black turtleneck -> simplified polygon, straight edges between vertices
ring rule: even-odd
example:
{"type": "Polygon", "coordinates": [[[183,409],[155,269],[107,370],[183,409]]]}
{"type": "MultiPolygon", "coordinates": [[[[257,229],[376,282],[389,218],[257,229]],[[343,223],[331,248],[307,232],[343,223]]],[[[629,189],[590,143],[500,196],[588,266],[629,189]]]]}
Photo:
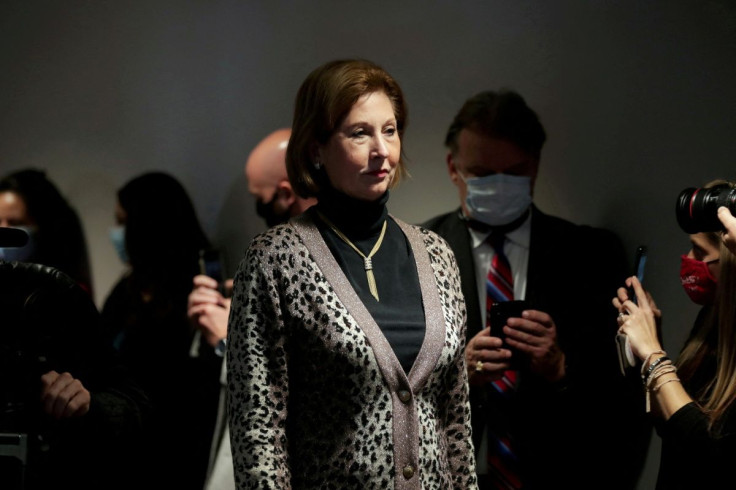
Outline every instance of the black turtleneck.
{"type": "Polygon", "coordinates": [[[346,276],[389,342],[407,375],[420,350],[425,331],[425,321],[420,286],[413,253],[405,236],[397,224],[389,218],[386,206],[388,192],[376,201],[369,202],[356,199],[332,189],[320,194],[318,204],[309,211],[323,238],[346,276]],[[379,249],[372,258],[373,269],[380,301],[376,301],[369,291],[363,258],[337,235],[313,210],[319,211],[362,252],[367,256],[377,242],[384,221],[388,219],[385,236],[379,249]]]}

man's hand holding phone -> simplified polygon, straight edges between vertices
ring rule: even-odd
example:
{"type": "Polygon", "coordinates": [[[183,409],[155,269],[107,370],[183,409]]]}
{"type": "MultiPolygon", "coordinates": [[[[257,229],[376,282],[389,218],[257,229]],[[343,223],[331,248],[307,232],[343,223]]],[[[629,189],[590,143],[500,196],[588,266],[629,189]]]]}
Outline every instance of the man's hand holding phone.
{"type": "Polygon", "coordinates": [[[528,308],[528,304],[522,301],[513,301],[495,304],[491,309],[491,327],[485,329],[470,340],[466,349],[466,359],[471,384],[483,384],[499,379],[507,369],[516,369],[523,363],[528,363],[529,369],[551,382],[559,381],[565,374],[565,356],[556,342],[556,327],[551,317],[546,313],[528,308]]]}
{"type": "MultiPolygon", "coordinates": [[[[227,326],[230,310],[230,299],[225,297],[220,293],[218,281],[206,275],[196,275],[193,280],[194,287],[188,298],[187,315],[193,325],[198,328],[207,343],[215,348],[219,341],[227,336],[227,326]]],[[[232,280],[228,280],[224,282],[226,289],[232,290],[232,280]]]]}
{"type": "Polygon", "coordinates": [[[557,343],[556,326],[554,321],[548,313],[531,309],[524,309],[520,316],[513,316],[508,318],[503,329],[506,335],[505,342],[517,358],[517,364],[526,363],[530,371],[550,382],[560,381],[566,375],[565,364],[565,355],[557,343]]]}
{"type": "Polygon", "coordinates": [[[510,359],[512,355],[509,349],[503,347],[503,340],[497,337],[492,337],[489,326],[474,336],[467,344],[465,352],[469,382],[473,385],[483,385],[502,378],[504,372],[510,368],[510,359]]]}

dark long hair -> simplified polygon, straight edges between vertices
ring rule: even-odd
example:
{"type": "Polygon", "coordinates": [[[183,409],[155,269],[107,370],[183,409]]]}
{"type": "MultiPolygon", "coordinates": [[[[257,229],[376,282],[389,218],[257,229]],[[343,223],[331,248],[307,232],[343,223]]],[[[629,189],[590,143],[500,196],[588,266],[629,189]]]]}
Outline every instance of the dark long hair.
{"type": "Polygon", "coordinates": [[[126,183],[118,192],[118,201],[126,214],[125,233],[125,244],[131,267],[131,280],[134,288],[152,295],[172,293],[181,289],[187,290],[191,289],[191,278],[198,273],[198,254],[200,249],[209,248],[209,242],[200,225],[193,205],[183,186],[173,176],[160,172],[151,172],[139,176],[126,183]]]}
{"type": "Polygon", "coordinates": [[[42,170],[26,169],[9,174],[0,180],[0,192],[12,192],[21,197],[25,204],[28,214],[37,227],[35,251],[28,261],[54,267],[69,275],[83,287],[91,292],[91,282],[87,247],[81,222],[77,214],[42,170]]]}

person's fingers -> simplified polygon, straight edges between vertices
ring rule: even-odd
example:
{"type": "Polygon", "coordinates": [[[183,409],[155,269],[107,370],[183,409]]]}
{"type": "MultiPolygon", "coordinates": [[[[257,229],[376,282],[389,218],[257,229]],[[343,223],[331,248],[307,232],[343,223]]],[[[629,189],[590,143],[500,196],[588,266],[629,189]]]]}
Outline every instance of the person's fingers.
{"type": "Polygon", "coordinates": [[[621,302],[618,297],[613,297],[611,303],[612,301],[612,304],[618,311],[621,307],[621,302]]]}
{"type": "Polygon", "coordinates": [[[471,348],[475,351],[496,349],[501,347],[503,345],[503,341],[497,337],[478,337],[471,342],[471,348]]]}
{"type": "Polygon", "coordinates": [[[89,391],[84,388],[80,381],[76,380],[78,384],[78,389],[75,389],[71,396],[61,417],[63,418],[81,416],[86,414],[89,410],[91,401],[91,397],[89,391]]]}
{"type": "Polygon", "coordinates": [[[491,337],[490,330],[490,326],[485,328],[473,336],[467,344],[466,351],[472,351],[476,350],[481,349],[491,348],[501,346],[493,341],[489,342],[488,339],[494,338],[496,337],[491,337]]]}
{"type": "Polygon", "coordinates": [[[554,324],[552,317],[547,313],[542,311],[529,309],[522,312],[522,319],[526,320],[540,324],[548,328],[554,324]]]}
{"type": "Polygon", "coordinates": [[[81,382],[77,379],[70,376],[63,378],[68,382],[65,386],[59,393],[56,399],[52,415],[56,418],[70,417],[80,410],[83,410],[85,402],[85,390],[81,382]]]}
{"type": "Polygon", "coordinates": [[[201,304],[210,304],[219,305],[221,302],[221,298],[218,293],[213,294],[210,290],[203,289],[199,289],[194,291],[189,295],[187,303],[188,303],[188,309],[201,304]]]}
{"type": "Polygon", "coordinates": [[[41,376],[42,386],[41,398],[44,410],[48,414],[53,416],[59,418],[68,400],[62,398],[64,391],[73,380],[72,376],[68,373],[58,373],[52,371],[41,376]]]}
{"type": "Polygon", "coordinates": [[[53,370],[41,375],[42,392],[45,392],[49,386],[51,386],[54,382],[59,376],[59,373],[53,370]]]}
{"type": "MultiPolygon", "coordinates": [[[[628,292],[627,288],[623,287],[617,289],[617,298],[618,299],[620,304],[622,304],[627,300],[629,299],[628,292]]],[[[628,282],[627,280],[627,284],[628,286],[628,282]]]]}
{"type": "MultiPolygon", "coordinates": [[[[529,330],[525,331],[515,327],[508,326],[503,329],[506,334],[506,341],[509,346],[513,348],[521,348],[526,351],[525,346],[538,346],[544,343],[545,335],[539,330],[529,330]]],[[[541,330],[545,328],[540,326],[541,330]]]]}
{"type": "Polygon", "coordinates": [[[211,303],[201,303],[190,307],[188,310],[188,316],[191,318],[197,318],[207,313],[209,309],[213,306],[211,303]]]}
{"type": "Polygon", "coordinates": [[[202,274],[198,274],[193,279],[193,287],[195,288],[199,287],[203,287],[211,289],[216,289],[218,286],[218,282],[214,279],[208,276],[202,274]]]}
{"type": "Polygon", "coordinates": [[[46,373],[41,376],[41,392],[40,397],[44,412],[49,414],[52,413],[56,394],[64,387],[60,385],[56,385],[56,381],[60,376],[58,372],[52,370],[46,373]]]}
{"type": "Polygon", "coordinates": [[[647,295],[637,277],[633,276],[629,279],[631,280],[631,285],[634,289],[638,305],[643,309],[649,309],[649,304],[648,300],[647,295]]]}
{"type": "Polygon", "coordinates": [[[718,218],[726,229],[726,235],[732,235],[736,234],[736,218],[726,206],[720,206],[717,211],[718,218]]]}

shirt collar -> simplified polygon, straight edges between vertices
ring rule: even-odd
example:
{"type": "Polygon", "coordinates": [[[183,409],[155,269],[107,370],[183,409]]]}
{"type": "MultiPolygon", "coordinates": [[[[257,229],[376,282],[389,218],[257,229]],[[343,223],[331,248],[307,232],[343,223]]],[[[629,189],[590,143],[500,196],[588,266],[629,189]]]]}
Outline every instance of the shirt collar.
{"type": "MultiPolygon", "coordinates": [[[[524,222],[512,231],[509,232],[505,235],[508,240],[517,245],[529,249],[531,230],[531,217],[532,213],[530,212],[524,222]]],[[[474,250],[484,243],[490,235],[492,231],[481,231],[468,226],[468,228],[471,238],[471,245],[474,250]]]]}

